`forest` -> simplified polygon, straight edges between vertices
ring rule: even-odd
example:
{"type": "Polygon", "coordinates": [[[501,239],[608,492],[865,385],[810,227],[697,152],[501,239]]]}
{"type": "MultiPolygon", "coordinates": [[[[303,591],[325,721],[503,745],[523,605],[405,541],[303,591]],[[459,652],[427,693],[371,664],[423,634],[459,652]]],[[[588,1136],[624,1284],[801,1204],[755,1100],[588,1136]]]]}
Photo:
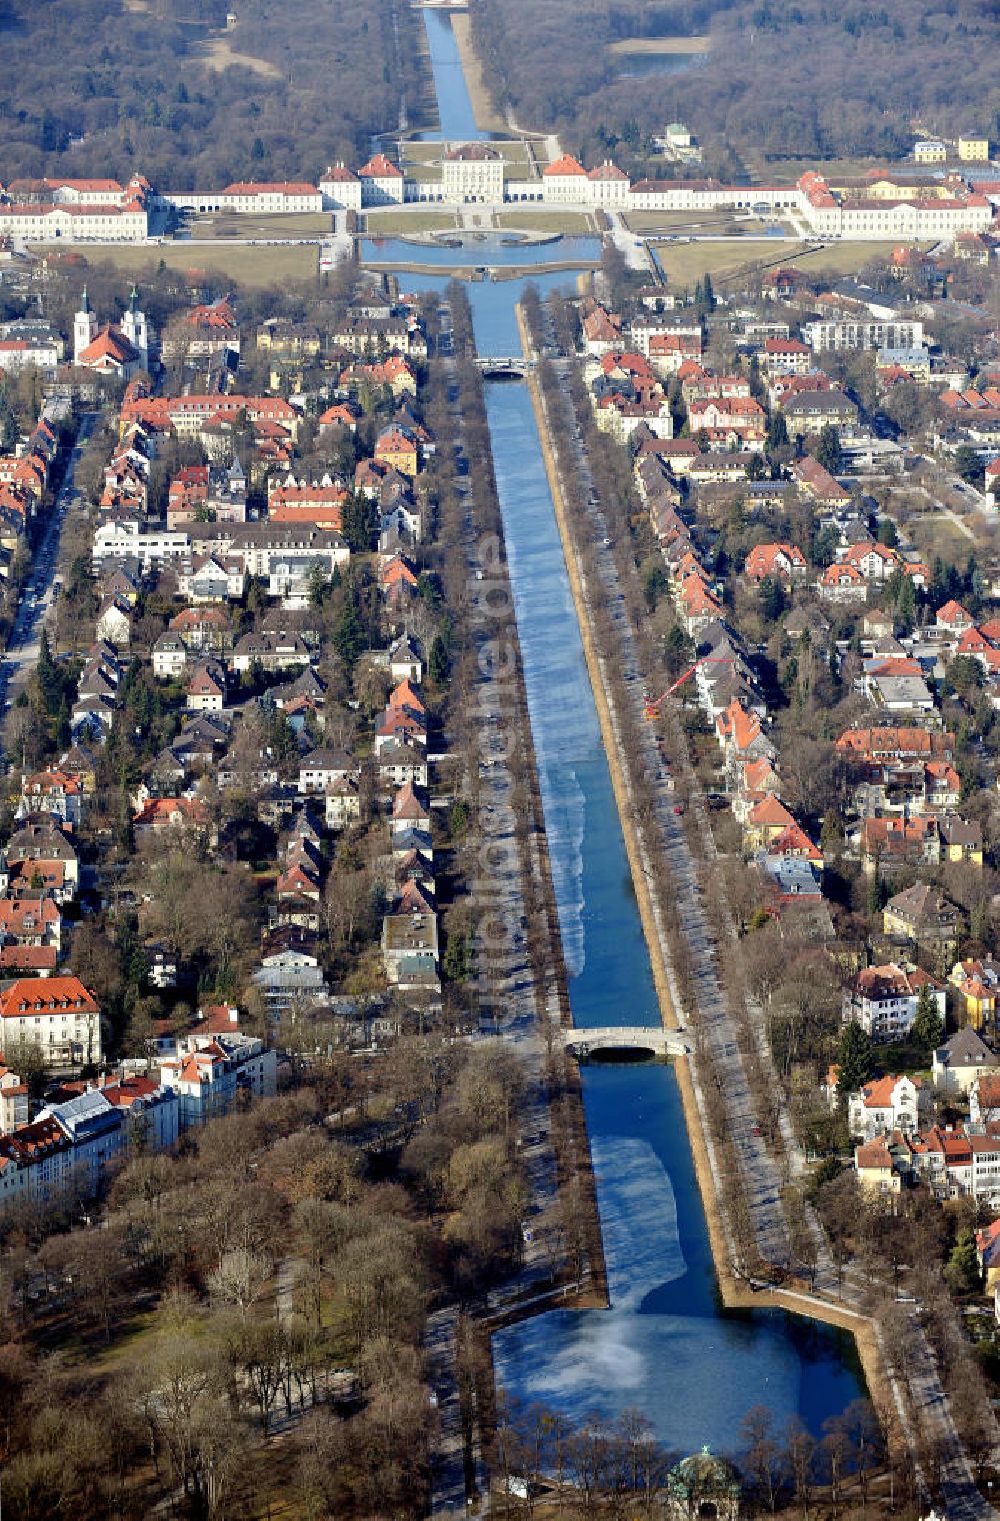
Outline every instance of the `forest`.
{"type": "Polygon", "coordinates": [[[330,161],[362,162],[368,155],[371,135],[397,126],[401,96],[406,94],[411,119],[416,109],[419,56],[413,43],[420,14],[399,6],[399,58],[395,57],[391,0],[366,0],[352,7],[307,0],[290,9],[252,0],[228,8],[225,0],[66,0],[49,0],[43,7],[26,0],[0,0],[0,51],[4,60],[5,93],[0,101],[0,183],[24,176],[115,177],[124,182],[137,170],[159,186],[180,189],[222,185],[234,179],[309,179],[314,183],[330,161]],[[227,8],[239,18],[231,31],[225,30],[227,8]]]}
{"type": "Polygon", "coordinates": [[[996,10],[984,0],[948,0],[939,6],[832,4],[827,0],[801,0],[782,6],[767,0],[597,0],[584,8],[565,0],[471,0],[474,34],[492,92],[511,107],[520,127],[559,132],[564,148],[591,161],[612,150],[624,167],[640,167],[651,135],[673,118],[686,121],[706,147],[706,165],[715,172],[738,173],[750,157],[833,157],[862,154],[898,158],[910,149],[915,133],[953,136],[966,129],[996,136],[1000,94],[991,60],[996,42],[996,10]],[[709,33],[712,48],[704,65],[665,76],[616,77],[617,63],[607,46],[623,38],[709,33]]]}

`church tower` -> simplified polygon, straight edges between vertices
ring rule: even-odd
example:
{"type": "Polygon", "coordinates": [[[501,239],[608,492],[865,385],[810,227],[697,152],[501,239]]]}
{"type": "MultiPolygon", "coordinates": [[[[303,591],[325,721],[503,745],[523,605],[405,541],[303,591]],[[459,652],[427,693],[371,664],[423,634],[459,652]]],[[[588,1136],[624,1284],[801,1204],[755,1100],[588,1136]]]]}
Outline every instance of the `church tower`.
{"type": "Polygon", "coordinates": [[[79,310],[74,315],[74,363],[78,363],[81,354],[94,339],[97,333],[97,324],[96,317],[91,309],[86,287],[84,287],[79,310]]]}
{"type": "Polygon", "coordinates": [[[125,336],[140,355],[141,369],[148,370],[148,333],[146,315],[140,308],[137,288],[133,286],[130,296],[128,308],[124,314],[121,327],[125,336]]]}

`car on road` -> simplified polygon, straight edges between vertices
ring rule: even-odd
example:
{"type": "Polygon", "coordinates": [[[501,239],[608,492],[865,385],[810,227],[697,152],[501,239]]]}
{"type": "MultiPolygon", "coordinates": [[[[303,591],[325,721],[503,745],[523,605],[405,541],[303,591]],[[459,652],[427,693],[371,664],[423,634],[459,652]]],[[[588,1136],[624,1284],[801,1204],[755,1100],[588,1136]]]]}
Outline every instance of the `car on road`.
{"type": "Polygon", "coordinates": [[[673,805],[672,810],[673,814],[679,816],[684,814],[686,809],[686,804],[682,801],[673,805]]]}

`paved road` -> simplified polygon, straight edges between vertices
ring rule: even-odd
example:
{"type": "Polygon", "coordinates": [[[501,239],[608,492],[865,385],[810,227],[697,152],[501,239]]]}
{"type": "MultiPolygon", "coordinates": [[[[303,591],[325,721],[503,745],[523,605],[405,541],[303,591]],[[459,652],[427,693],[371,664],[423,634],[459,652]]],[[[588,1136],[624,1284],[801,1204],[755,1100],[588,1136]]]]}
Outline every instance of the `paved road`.
{"type": "Polygon", "coordinates": [[[62,484],[33,558],[31,574],[26,580],[6,650],[0,663],[0,694],[6,709],[10,708],[36,665],[40,651],[40,637],[43,624],[49,622],[54,600],[54,586],[62,529],[70,511],[86,512],[85,504],[76,504],[75,470],[84,446],[99,414],[89,413],[82,416],[76,442],[69,457],[62,484]]]}
{"type": "MultiPolygon", "coordinates": [[[[521,1156],[531,1198],[521,1270],[511,1282],[489,1295],[484,1309],[498,1310],[511,1300],[529,1297],[548,1281],[553,1267],[564,1255],[551,1210],[557,1196],[557,1169],[550,1141],[550,1117],[545,1071],[546,1045],[539,1018],[560,1024],[560,1008],[554,988],[538,993],[528,955],[521,862],[517,848],[514,781],[505,756],[515,720],[510,679],[493,680],[481,675],[474,696],[480,745],[477,782],[476,878],[489,881],[489,903],[473,900],[472,908],[483,924],[503,924],[507,934],[490,938],[489,949],[479,948],[474,987],[480,1002],[482,1039],[500,1037],[522,1059],[527,1081],[521,1156]],[[490,850],[489,865],[482,865],[482,851],[490,850]]],[[[467,1466],[471,1462],[477,1501],[485,1495],[486,1483],[479,1453],[466,1454],[455,1374],[455,1321],[452,1311],[431,1316],[428,1332],[429,1375],[441,1423],[433,1471],[432,1515],[443,1519],[466,1515],[467,1466]]],[[[469,620],[474,640],[483,645],[501,634],[493,617],[476,621],[475,603],[492,571],[483,568],[466,476],[458,476],[455,483],[465,502],[462,542],[468,573],[469,620]]],[[[447,307],[440,309],[444,330],[440,349],[448,387],[453,437],[465,451],[447,307]]],[[[533,831],[528,843],[533,873],[540,873],[539,851],[544,844],[533,831]]]]}

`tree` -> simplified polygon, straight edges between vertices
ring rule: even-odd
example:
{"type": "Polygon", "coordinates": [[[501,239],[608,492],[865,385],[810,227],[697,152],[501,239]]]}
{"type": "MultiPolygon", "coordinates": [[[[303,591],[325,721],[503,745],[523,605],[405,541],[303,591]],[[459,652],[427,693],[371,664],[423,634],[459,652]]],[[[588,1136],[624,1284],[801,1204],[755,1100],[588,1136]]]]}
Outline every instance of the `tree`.
{"type": "Polygon", "coordinates": [[[846,1105],[847,1097],[850,1093],[859,1091],[870,1078],[872,1069],[872,1049],[870,1037],[857,1022],[852,1020],[844,1028],[838,1048],[837,1063],[839,1069],[838,1082],[838,1095],[842,1105],[846,1105]]]}
{"type": "Polygon", "coordinates": [[[925,1051],[934,1051],[941,1043],[941,1038],[944,1033],[944,1022],[938,1012],[937,1000],[929,982],[925,982],[917,995],[917,1010],[910,1033],[915,1045],[922,1046],[925,1051]]]}
{"type": "Polygon", "coordinates": [[[981,1272],[976,1247],[974,1230],[966,1229],[960,1233],[944,1270],[946,1279],[952,1292],[959,1295],[977,1293],[981,1286],[981,1272]]]}
{"type": "Polygon", "coordinates": [[[352,672],[355,665],[367,643],[364,630],[353,596],[348,594],[333,631],[332,640],[333,646],[348,673],[352,672]]]}
{"type": "Polygon", "coordinates": [[[765,1505],[773,1513],[776,1508],[781,1478],[780,1449],[772,1434],[772,1413],[766,1406],[755,1406],[749,1411],[742,1424],[741,1436],[745,1446],[745,1465],[761,1504],[765,1505]]]}
{"type": "Polygon", "coordinates": [[[960,479],[969,484],[981,488],[983,481],[983,464],[976,450],[968,445],[962,445],[955,451],[954,460],[955,470],[960,479]]]}
{"type": "Polygon", "coordinates": [[[442,634],[438,632],[435,636],[429,655],[428,670],[432,682],[439,687],[443,686],[446,682],[450,673],[451,661],[447,643],[442,634]]]}
{"type": "Polygon", "coordinates": [[[769,456],[775,449],[788,447],[789,441],[786,418],[783,411],[776,409],[771,415],[768,423],[765,444],[769,456]]]}
{"type": "Polygon", "coordinates": [[[836,475],[841,467],[842,455],[839,432],[835,425],[827,424],[822,429],[813,450],[814,456],[818,463],[832,475],[836,475]]]}
{"type": "Polygon", "coordinates": [[[374,538],[378,531],[379,519],[376,504],[363,492],[349,492],[342,506],[342,529],[343,535],[353,553],[367,553],[371,551],[374,538]]]}

